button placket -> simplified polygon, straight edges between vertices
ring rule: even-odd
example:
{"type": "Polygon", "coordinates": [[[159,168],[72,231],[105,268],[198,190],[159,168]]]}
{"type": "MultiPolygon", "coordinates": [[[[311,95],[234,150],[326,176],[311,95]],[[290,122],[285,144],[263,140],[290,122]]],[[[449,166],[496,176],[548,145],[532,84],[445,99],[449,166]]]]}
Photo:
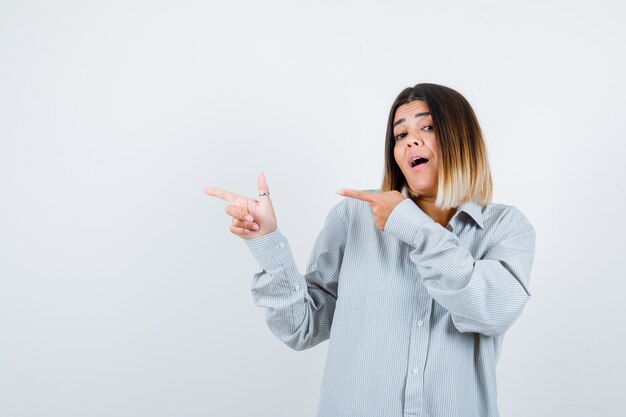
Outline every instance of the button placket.
{"type": "Polygon", "coordinates": [[[411,347],[417,349],[410,355],[411,369],[408,377],[413,393],[409,396],[405,396],[405,409],[407,413],[417,413],[421,409],[422,403],[423,386],[424,382],[423,377],[423,371],[430,341],[430,335],[426,324],[431,313],[433,300],[428,297],[430,302],[427,303],[426,311],[419,309],[419,314],[424,318],[414,317],[412,321],[412,337],[416,341],[411,343],[411,347]]]}
{"type": "Polygon", "coordinates": [[[417,415],[422,406],[423,382],[423,368],[425,361],[425,357],[428,349],[429,335],[424,325],[426,320],[424,317],[430,316],[431,299],[425,290],[419,287],[416,280],[417,291],[413,300],[413,316],[411,319],[411,331],[407,375],[405,390],[404,410],[406,414],[413,415],[417,415]]]}

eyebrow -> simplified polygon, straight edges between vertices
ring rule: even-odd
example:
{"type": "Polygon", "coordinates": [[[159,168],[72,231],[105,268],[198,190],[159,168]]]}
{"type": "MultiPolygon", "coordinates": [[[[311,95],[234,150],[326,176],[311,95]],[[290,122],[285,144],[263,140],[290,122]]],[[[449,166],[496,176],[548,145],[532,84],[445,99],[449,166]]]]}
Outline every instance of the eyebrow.
{"type": "MultiPolygon", "coordinates": [[[[428,111],[426,112],[424,112],[415,114],[415,118],[421,117],[426,115],[430,115],[430,112],[428,111]]],[[[406,121],[406,119],[402,118],[393,123],[393,127],[397,126],[397,125],[406,121]]]]}

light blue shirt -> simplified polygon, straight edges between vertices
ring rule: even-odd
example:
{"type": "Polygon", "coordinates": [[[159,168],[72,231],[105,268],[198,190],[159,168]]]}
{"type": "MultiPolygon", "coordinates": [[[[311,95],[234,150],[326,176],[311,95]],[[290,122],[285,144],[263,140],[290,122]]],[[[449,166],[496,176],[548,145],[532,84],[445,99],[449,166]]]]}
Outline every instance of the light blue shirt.
{"type": "MultiPolygon", "coordinates": [[[[327,358],[318,406],[318,417],[400,417],[404,416],[453,417],[498,417],[496,389],[496,366],[505,332],[521,313],[529,297],[528,284],[534,257],[535,231],[525,216],[514,206],[492,203],[482,207],[472,201],[459,206],[446,228],[434,222],[408,197],[394,208],[382,232],[376,228],[370,207],[363,201],[347,198],[333,206],[316,241],[305,274],[298,272],[287,240],[279,230],[245,241],[263,270],[253,276],[252,291],[255,304],[265,308],[267,324],[275,335],[293,349],[303,350],[329,339],[327,358]]],[[[379,190],[363,190],[374,194],[379,190]]]]}

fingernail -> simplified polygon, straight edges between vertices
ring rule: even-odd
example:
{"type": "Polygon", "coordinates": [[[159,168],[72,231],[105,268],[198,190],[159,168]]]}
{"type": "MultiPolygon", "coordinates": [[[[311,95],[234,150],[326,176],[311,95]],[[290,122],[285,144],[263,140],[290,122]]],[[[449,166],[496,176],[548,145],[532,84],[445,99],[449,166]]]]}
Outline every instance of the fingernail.
{"type": "Polygon", "coordinates": [[[252,216],[248,214],[248,215],[245,216],[245,220],[250,221],[254,220],[253,219],[253,217],[252,216]]]}
{"type": "Polygon", "coordinates": [[[254,224],[253,227],[254,230],[257,231],[258,231],[260,227],[259,228],[258,224],[254,224]]]}
{"type": "Polygon", "coordinates": [[[335,192],[337,192],[337,194],[343,195],[343,189],[339,189],[335,192]]]}

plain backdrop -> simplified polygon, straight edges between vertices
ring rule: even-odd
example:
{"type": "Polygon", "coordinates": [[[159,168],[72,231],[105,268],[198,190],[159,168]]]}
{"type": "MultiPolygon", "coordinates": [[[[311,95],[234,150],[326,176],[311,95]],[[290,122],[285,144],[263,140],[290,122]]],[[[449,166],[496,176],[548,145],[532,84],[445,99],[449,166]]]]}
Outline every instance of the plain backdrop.
{"type": "Polygon", "coordinates": [[[328,344],[294,353],[274,337],[265,325],[263,310],[253,305],[249,283],[259,268],[243,241],[229,232],[230,219],[224,212],[225,202],[201,193],[208,184],[255,197],[257,174],[265,171],[281,230],[287,236],[302,273],[328,210],[340,200],[336,188],[378,188],[382,177],[384,132],[390,104],[403,88],[423,81],[446,85],[462,93],[473,105],[485,134],[494,180],[494,201],[517,206],[535,227],[537,238],[529,304],[505,337],[498,373],[500,414],[507,417],[548,416],[622,416],[626,405],[624,232],[626,192],[624,8],[619,1],[466,2],[382,1],[105,1],[0,1],[0,417],[147,416],[314,416],[328,344]]]}

